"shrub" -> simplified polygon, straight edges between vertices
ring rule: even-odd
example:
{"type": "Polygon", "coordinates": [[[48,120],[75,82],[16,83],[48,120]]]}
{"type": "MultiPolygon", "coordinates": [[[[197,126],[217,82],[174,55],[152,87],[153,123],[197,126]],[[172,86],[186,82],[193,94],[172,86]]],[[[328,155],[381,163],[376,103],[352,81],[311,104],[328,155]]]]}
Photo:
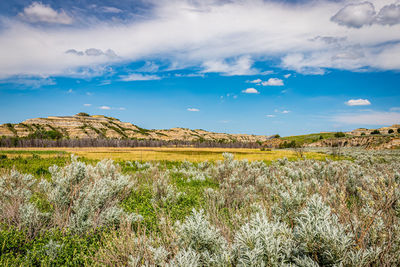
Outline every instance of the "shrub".
{"type": "Polygon", "coordinates": [[[389,129],[388,132],[388,134],[390,134],[394,133],[394,130],[393,129],[389,129]]]}
{"type": "Polygon", "coordinates": [[[81,113],[77,113],[76,116],[90,117],[90,115],[89,114],[84,112],[79,112],[81,113]]]}
{"type": "Polygon", "coordinates": [[[380,134],[380,131],[379,130],[375,130],[371,132],[371,135],[375,135],[380,134]]]}
{"type": "Polygon", "coordinates": [[[295,246],[293,239],[293,235],[289,227],[285,224],[280,222],[274,223],[270,223],[268,218],[265,213],[258,213],[253,215],[249,223],[242,226],[240,230],[236,233],[233,247],[233,251],[235,266],[281,266],[290,261],[291,255],[295,246]]]}
{"type": "Polygon", "coordinates": [[[227,242],[221,235],[219,230],[212,226],[211,226],[206,217],[203,210],[197,211],[193,209],[193,213],[187,218],[185,222],[181,224],[177,221],[177,232],[179,239],[179,244],[180,248],[191,250],[192,252],[185,252],[193,255],[194,251],[198,255],[201,265],[206,266],[224,266],[228,259],[227,250],[227,242]]]}
{"type": "Polygon", "coordinates": [[[134,222],[140,219],[138,215],[125,213],[119,204],[133,188],[134,184],[129,177],[119,173],[117,168],[112,161],[101,161],[94,167],[78,161],[72,156],[72,162],[67,167],[61,168],[54,166],[50,168],[51,177],[50,181],[41,180],[39,185],[32,175],[24,175],[14,171],[2,177],[0,181],[0,196],[2,200],[0,204],[0,215],[1,221],[9,225],[13,225],[21,230],[27,230],[32,237],[42,230],[54,227],[74,233],[81,234],[99,228],[118,224],[123,220],[134,222]],[[41,212],[32,200],[35,195],[40,196],[50,205],[52,210],[41,212]]]}
{"type": "Polygon", "coordinates": [[[81,233],[101,227],[118,224],[123,220],[127,220],[134,222],[141,218],[135,214],[126,214],[118,203],[127,196],[133,188],[134,184],[128,176],[122,175],[118,172],[118,168],[112,161],[108,160],[101,161],[94,167],[78,161],[73,156],[71,164],[63,168],[55,166],[51,167],[50,171],[52,178],[50,182],[43,180],[40,184],[54,209],[53,218],[54,224],[61,228],[65,228],[74,233],[81,233]]]}
{"type": "Polygon", "coordinates": [[[338,138],[345,137],[345,134],[342,132],[336,132],[334,135],[334,137],[338,138]]]}
{"type": "Polygon", "coordinates": [[[322,198],[316,195],[309,200],[305,209],[301,211],[297,219],[297,224],[294,230],[294,235],[298,244],[300,253],[310,258],[315,260],[317,265],[328,266],[343,263],[347,254],[350,250],[352,245],[352,236],[346,232],[346,228],[342,225],[339,224],[337,216],[331,214],[330,208],[323,203],[322,198]]]}

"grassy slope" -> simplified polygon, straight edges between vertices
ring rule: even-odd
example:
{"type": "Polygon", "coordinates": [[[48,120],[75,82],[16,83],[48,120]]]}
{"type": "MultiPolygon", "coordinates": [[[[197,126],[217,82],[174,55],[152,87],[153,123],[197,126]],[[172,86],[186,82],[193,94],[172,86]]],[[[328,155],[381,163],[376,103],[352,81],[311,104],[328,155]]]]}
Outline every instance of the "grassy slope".
{"type": "Polygon", "coordinates": [[[303,144],[312,143],[320,140],[321,138],[320,139],[321,135],[323,139],[334,138],[335,138],[335,133],[333,132],[329,133],[318,133],[303,135],[292,136],[282,137],[281,139],[289,141],[289,142],[294,141],[297,143],[295,144],[303,144]]]}

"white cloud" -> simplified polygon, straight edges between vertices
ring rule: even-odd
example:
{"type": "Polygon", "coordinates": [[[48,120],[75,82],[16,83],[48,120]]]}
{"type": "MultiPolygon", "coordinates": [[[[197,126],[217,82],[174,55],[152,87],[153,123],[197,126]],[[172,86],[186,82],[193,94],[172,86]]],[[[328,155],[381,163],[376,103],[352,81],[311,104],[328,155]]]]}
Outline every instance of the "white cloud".
{"type": "Polygon", "coordinates": [[[105,13],[120,13],[124,12],[120,9],[114,7],[104,6],[105,7],[101,7],[100,10],[105,13]]]}
{"type": "Polygon", "coordinates": [[[259,71],[252,68],[253,61],[251,60],[249,56],[242,56],[237,59],[230,62],[223,60],[210,60],[203,63],[204,73],[220,73],[227,76],[246,75],[254,75],[259,73],[259,71]]]}
{"type": "Polygon", "coordinates": [[[12,83],[18,85],[19,85],[30,88],[35,88],[33,89],[39,88],[43,86],[55,85],[57,83],[52,78],[46,77],[27,77],[21,76],[23,77],[16,77],[0,80],[0,83],[12,83]]]}
{"type": "Polygon", "coordinates": [[[337,12],[331,19],[333,21],[341,25],[355,28],[359,28],[365,25],[369,25],[373,22],[375,14],[376,14],[374,5],[369,2],[365,2],[357,4],[349,4],[344,7],[337,12]]]}
{"type": "Polygon", "coordinates": [[[248,88],[244,90],[241,92],[248,94],[259,94],[258,90],[254,88],[248,88]]]}
{"type": "Polygon", "coordinates": [[[267,80],[269,81],[265,81],[261,83],[264,86],[282,86],[284,85],[283,80],[282,80],[278,78],[271,78],[269,79],[267,80]]]}
{"type": "Polygon", "coordinates": [[[67,92],[68,94],[72,94],[74,91],[71,89],[70,88],[67,92]]]}
{"type": "MultiPolygon", "coordinates": [[[[351,70],[366,68],[385,70],[400,70],[400,44],[392,40],[400,40],[400,25],[396,23],[397,11],[389,14],[390,10],[381,8],[372,27],[360,27],[370,20],[361,18],[349,19],[342,13],[339,22],[352,27],[342,27],[329,19],[343,8],[348,1],[309,1],[294,5],[275,1],[207,1],[207,5],[203,5],[198,1],[170,1],[162,0],[152,2],[152,9],[145,18],[121,22],[115,21],[101,22],[90,17],[73,16],[76,21],[85,20],[87,24],[71,24],[67,29],[45,25],[40,27],[21,22],[20,17],[0,19],[3,26],[0,35],[0,79],[16,75],[70,76],[75,75],[103,75],[104,71],[89,71],[94,69],[123,62],[158,59],[168,63],[176,69],[182,69],[193,67],[203,73],[214,72],[226,75],[250,75],[264,73],[254,67],[254,62],[269,60],[280,63],[279,67],[308,74],[323,74],[328,68],[351,70]],[[84,52],[91,48],[116,51],[117,57],[101,56],[89,56],[84,52]],[[74,48],[76,53],[64,53],[74,48]],[[319,36],[331,37],[314,39],[319,36]]],[[[72,23],[72,19],[65,19],[63,10],[54,11],[62,16],[31,16],[32,21],[57,21],[65,23],[72,23]]],[[[374,3],[379,8],[392,4],[394,0],[380,0],[374,3]]],[[[37,3],[33,5],[48,11],[50,7],[37,3]]],[[[31,14],[42,14],[33,10],[31,14]]]]}
{"type": "Polygon", "coordinates": [[[337,115],[332,118],[334,121],[346,124],[363,125],[385,125],[400,124],[400,113],[396,112],[373,112],[375,111],[362,114],[358,113],[354,114],[341,114],[337,115]]]}
{"type": "Polygon", "coordinates": [[[291,77],[292,74],[285,74],[284,76],[286,79],[290,77],[291,77]]]}
{"type": "Polygon", "coordinates": [[[275,115],[270,114],[266,115],[266,117],[271,118],[276,117],[276,115],[275,115]]]}
{"type": "Polygon", "coordinates": [[[400,107],[393,107],[389,109],[391,110],[389,111],[400,111],[400,107]]]}
{"type": "Polygon", "coordinates": [[[33,23],[40,22],[50,23],[65,24],[70,24],[73,22],[72,18],[67,15],[63,10],[59,11],[59,12],[53,9],[48,5],[43,4],[40,2],[34,2],[29,6],[24,8],[24,11],[18,14],[20,18],[33,23]]]}
{"type": "Polygon", "coordinates": [[[187,111],[194,112],[199,112],[200,110],[196,108],[187,108],[187,111]]]}
{"type": "Polygon", "coordinates": [[[400,5],[398,4],[390,4],[392,5],[387,5],[382,8],[379,12],[376,18],[376,23],[378,23],[384,25],[392,25],[399,24],[400,22],[400,5]]]}
{"type": "Polygon", "coordinates": [[[100,109],[105,110],[109,110],[112,108],[108,106],[102,106],[100,107],[98,108],[100,109]]]}
{"type": "Polygon", "coordinates": [[[146,75],[135,73],[133,74],[132,74],[120,76],[120,80],[123,81],[143,81],[156,80],[160,80],[161,78],[160,76],[154,75],[146,75]]]}
{"type": "Polygon", "coordinates": [[[371,105],[370,101],[367,99],[351,99],[344,103],[349,106],[362,106],[371,105]]]}
{"type": "Polygon", "coordinates": [[[291,112],[290,110],[284,110],[280,111],[279,109],[274,109],[274,112],[277,113],[287,114],[291,112]]]}
{"type": "Polygon", "coordinates": [[[370,2],[363,2],[358,4],[350,4],[341,9],[336,15],[330,19],[340,25],[346,26],[352,28],[360,28],[366,25],[378,24],[383,25],[393,25],[400,24],[400,4],[392,4],[386,5],[382,7],[376,16],[375,8],[374,4],[370,2]]]}
{"type": "Polygon", "coordinates": [[[262,80],[258,78],[258,79],[253,80],[249,81],[245,81],[249,83],[254,83],[258,84],[262,82],[262,80]]]}
{"type": "Polygon", "coordinates": [[[88,107],[89,107],[93,104],[83,104],[83,106],[88,107]]]}

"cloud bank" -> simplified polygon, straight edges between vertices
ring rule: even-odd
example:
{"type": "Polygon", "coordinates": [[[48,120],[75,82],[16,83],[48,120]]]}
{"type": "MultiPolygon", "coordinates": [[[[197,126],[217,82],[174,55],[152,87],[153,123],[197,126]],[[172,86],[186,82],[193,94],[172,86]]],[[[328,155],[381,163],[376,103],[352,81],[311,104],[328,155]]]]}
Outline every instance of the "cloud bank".
{"type": "MultiPolygon", "coordinates": [[[[256,0],[209,1],[205,2],[178,0],[169,1],[162,0],[151,2],[150,8],[138,19],[108,21],[104,22],[95,18],[84,16],[77,11],[58,9],[36,2],[22,9],[17,16],[1,17],[2,30],[0,34],[0,79],[17,75],[50,76],[88,76],[101,75],[110,70],[110,66],[143,60],[161,60],[169,63],[171,69],[196,68],[201,73],[218,73],[224,75],[252,75],[265,73],[264,69],[255,66],[257,62],[271,62],[277,67],[307,74],[323,74],[329,68],[357,71],[368,69],[391,70],[400,70],[400,5],[392,0],[379,0],[372,2],[353,3],[348,1],[312,1],[295,4],[256,0]]],[[[121,14],[117,9],[105,9],[112,14],[121,14]]]]}

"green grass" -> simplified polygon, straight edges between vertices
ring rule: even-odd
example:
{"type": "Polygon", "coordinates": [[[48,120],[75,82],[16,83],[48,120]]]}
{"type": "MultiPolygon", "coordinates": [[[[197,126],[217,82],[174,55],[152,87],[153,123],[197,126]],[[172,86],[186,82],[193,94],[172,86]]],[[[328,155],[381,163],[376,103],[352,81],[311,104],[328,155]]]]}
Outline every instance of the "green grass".
{"type": "Polygon", "coordinates": [[[10,150],[0,150],[0,154],[31,154],[46,155],[63,154],[68,154],[68,153],[64,151],[48,150],[10,150]]]}
{"type": "Polygon", "coordinates": [[[321,140],[321,138],[322,136],[322,139],[335,138],[335,133],[333,132],[331,133],[319,133],[303,135],[291,136],[283,137],[280,139],[290,141],[288,142],[294,141],[299,145],[311,143],[321,140]]]}

